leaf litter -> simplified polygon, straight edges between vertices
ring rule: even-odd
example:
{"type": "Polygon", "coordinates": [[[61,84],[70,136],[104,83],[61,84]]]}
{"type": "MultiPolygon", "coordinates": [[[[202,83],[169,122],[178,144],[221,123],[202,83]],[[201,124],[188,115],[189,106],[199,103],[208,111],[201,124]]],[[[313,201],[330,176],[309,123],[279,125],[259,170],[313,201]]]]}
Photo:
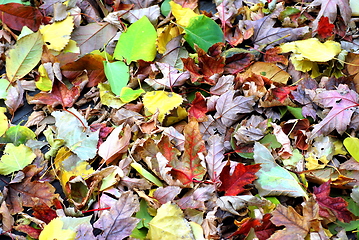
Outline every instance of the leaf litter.
{"type": "Polygon", "coordinates": [[[137,1],[128,0],[84,1],[0,1],[1,22],[0,43],[2,77],[0,83],[0,97],[3,101],[0,117],[0,141],[2,149],[0,160],[1,197],[0,202],[0,233],[10,239],[104,239],[307,239],[358,239],[359,204],[358,189],[359,174],[358,47],[358,5],[350,0],[205,1],[191,0],[137,1]],[[27,120],[19,123],[14,120],[21,112],[23,105],[31,111],[27,120]]]}

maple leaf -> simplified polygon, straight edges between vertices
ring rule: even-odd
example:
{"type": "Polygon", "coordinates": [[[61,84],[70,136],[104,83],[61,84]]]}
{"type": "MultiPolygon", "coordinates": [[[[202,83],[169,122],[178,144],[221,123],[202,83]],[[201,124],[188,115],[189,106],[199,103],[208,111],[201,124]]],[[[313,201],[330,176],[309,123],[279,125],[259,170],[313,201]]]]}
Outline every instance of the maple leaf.
{"type": "Polygon", "coordinates": [[[207,120],[207,118],[206,114],[208,110],[207,111],[207,106],[206,101],[202,94],[200,92],[196,92],[195,97],[196,98],[192,101],[191,106],[188,111],[189,117],[189,118],[193,118],[197,119],[198,122],[202,122],[207,120]]]}
{"type": "Polygon", "coordinates": [[[250,65],[252,60],[254,59],[253,55],[249,53],[237,53],[239,54],[234,54],[234,55],[227,58],[226,58],[225,62],[224,71],[225,74],[236,74],[242,71],[250,65]]]}
{"type": "Polygon", "coordinates": [[[136,195],[133,194],[132,191],[128,191],[122,193],[118,200],[112,205],[110,210],[102,215],[94,224],[94,227],[102,230],[103,231],[97,239],[116,239],[120,240],[125,238],[129,236],[140,220],[131,216],[135,213],[139,211],[139,202],[136,195]]]}
{"type": "Polygon", "coordinates": [[[356,108],[359,106],[358,101],[358,94],[354,91],[349,89],[347,85],[340,84],[336,90],[330,90],[324,91],[318,94],[314,99],[315,102],[317,102],[326,108],[332,107],[332,108],[327,115],[319,124],[315,125],[312,131],[310,138],[312,139],[317,136],[323,134],[327,134],[336,129],[339,134],[343,134],[350,123],[352,115],[356,108]]]}
{"type": "Polygon", "coordinates": [[[49,206],[53,206],[53,199],[58,198],[58,194],[55,194],[55,188],[48,182],[33,180],[34,175],[41,171],[34,166],[35,165],[31,165],[26,167],[23,171],[25,174],[25,178],[22,182],[9,184],[7,188],[8,188],[8,197],[5,199],[9,207],[9,211],[13,214],[21,212],[23,210],[23,206],[26,207],[33,207],[36,203],[36,199],[40,199],[44,203],[49,206]]]}
{"type": "Polygon", "coordinates": [[[318,34],[321,38],[325,38],[329,37],[333,34],[334,24],[329,23],[329,21],[328,17],[321,17],[319,21],[318,28],[317,30],[318,34]]]}
{"type": "Polygon", "coordinates": [[[223,124],[227,127],[229,127],[234,123],[240,118],[240,113],[249,113],[253,111],[253,105],[255,104],[254,97],[234,96],[236,92],[235,90],[230,90],[225,93],[220,96],[220,97],[217,101],[216,108],[217,112],[213,118],[220,119],[223,124]]]}
{"type": "Polygon", "coordinates": [[[347,208],[348,204],[344,199],[340,197],[336,197],[334,198],[329,196],[330,190],[330,185],[331,181],[327,181],[319,186],[320,187],[314,187],[314,192],[315,198],[318,203],[320,207],[320,211],[319,212],[320,216],[324,217],[325,218],[332,218],[333,215],[341,221],[345,222],[349,222],[353,219],[352,214],[347,208]]]}
{"type": "Polygon", "coordinates": [[[216,134],[217,135],[212,135],[207,141],[209,146],[208,149],[208,153],[205,159],[207,166],[207,171],[210,177],[210,178],[213,182],[217,182],[220,175],[226,163],[226,162],[221,161],[224,159],[224,145],[223,138],[216,134]]]}
{"type": "MultiPolygon", "coordinates": [[[[194,82],[206,83],[210,85],[214,85],[215,81],[211,77],[216,74],[220,74],[223,73],[225,64],[225,58],[219,54],[214,55],[210,56],[202,49],[196,46],[196,50],[198,54],[198,64],[197,66],[192,58],[182,58],[183,63],[185,69],[189,71],[191,75],[191,81],[194,82]]],[[[214,48],[218,46],[223,46],[222,43],[217,43],[208,50],[210,52],[214,48]]]]}
{"type": "Polygon", "coordinates": [[[338,10],[340,11],[342,19],[343,19],[346,26],[349,22],[351,17],[351,9],[349,4],[349,0],[315,0],[308,6],[317,6],[321,5],[320,10],[316,18],[313,23],[313,31],[317,30],[318,23],[322,17],[322,16],[327,17],[328,17],[330,23],[333,23],[336,19],[338,10]]]}
{"type": "Polygon", "coordinates": [[[231,168],[229,164],[228,164],[224,167],[220,176],[220,179],[222,183],[220,187],[219,186],[219,191],[223,191],[225,192],[225,196],[235,196],[243,192],[249,190],[244,188],[244,186],[245,186],[252,183],[258,177],[254,174],[260,169],[260,164],[249,165],[245,165],[241,163],[238,163],[235,168],[232,174],[230,174],[231,170],[231,168]]]}
{"type": "Polygon", "coordinates": [[[198,121],[191,121],[186,125],[184,129],[185,141],[184,146],[185,150],[182,156],[180,161],[176,160],[171,160],[170,164],[173,168],[171,172],[172,176],[178,179],[185,185],[189,184],[195,180],[202,180],[207,170],[202,166],[201,162],[204,156],[203,155],[206,151],[204,143],[202,136],[199,130],[198,121]]]}

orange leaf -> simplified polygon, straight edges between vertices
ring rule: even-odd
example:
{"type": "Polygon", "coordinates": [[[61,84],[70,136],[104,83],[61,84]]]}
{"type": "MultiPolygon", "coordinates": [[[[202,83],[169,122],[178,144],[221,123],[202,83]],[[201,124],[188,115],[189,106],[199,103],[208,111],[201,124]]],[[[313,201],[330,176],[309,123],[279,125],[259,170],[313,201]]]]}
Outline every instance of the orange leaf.
{"type": "Polygon", "coordinates": [[[205,152],[205,145],[200,132],[198,122],[196,121],[191,121],[185,126],[184,131],[185,140],[184,147],[185,150],[180,161],[171,161],[170,164],[173,168],[171,172],[172,176],[173,176],[179,180],[185,185],[189,184],[195,180],[202,180],[206,172],[206,170],[201,164],[202,159],[201,158],[205,152]]]}

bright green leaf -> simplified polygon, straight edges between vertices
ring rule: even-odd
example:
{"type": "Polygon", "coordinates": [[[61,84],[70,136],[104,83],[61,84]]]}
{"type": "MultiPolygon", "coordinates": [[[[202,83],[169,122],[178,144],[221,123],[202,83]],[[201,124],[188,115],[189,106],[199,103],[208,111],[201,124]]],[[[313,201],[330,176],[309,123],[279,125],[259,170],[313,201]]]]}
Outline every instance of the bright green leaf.
{"type": "Polygon", "coordinates": [[[148,212],[147,208],[149,207],[144,199],[141,199],[140,204],[140,212],[139,210],[136,214],[136,218],[138,218],[142,220],[138,223],[136,228],[140,229],[144,227],[147,228],[149,228],[149,223],[153,218],[148,212]]]}
{"type": "Polygon", "coordinates": [[[153,61],[156,55],[156,43],[157,35],[156,31],[154,27],[145,15],[143,17],[131,25],[127,30],[127,31],[122,33],[119,39],[114,52],[114,58],[120,60],[124,60],[128,63],[139,60],[149,61],[153,61]]]}
{"type": "Polygon", "coordinates": [[[43,48],[43,41],[41,33],[37,32],[26,36],[17,41],[14,48],[10,50],[6,58],[6,73],[9,80],[11,82],[15,81],[23,77],[31,71],[39,62],[41,58],[43,48]]]}
{"type": "Polygon", "coordinates": [[[123,89],[122,87],[120,98],[124,103],[127,103],[132,101],[138,98],[141,94],[145,92],[143,89],[134,90],[128,87],[124,87],[123,89]]]}
{"type": "Polygon", "coordinates": [[[215,21],[208,17],[204,15],[199,15],[191,18],[188,26],[184,28],[186,33],[184,37],[186,41],[190,44],[190,45],[194,50],[194,44],[198,45],[202,49],[207,52],[207,51],[214,43],[222,42],[224,37],[223,33],[221,29],[215,21]]]}
{"type": "Polygon", "coordinates": [[[35,159],[36,155],[32,152],[31,148],[28,147],[22,144],[18,146],[16,146],[12,143],[8,143],[5,148],[4,153],[5,154],[1,157],[0,164],[0,174],[5,175],[7,175],[13,173],[13,172],[21,170],[28,165],[35,159]]]}
{"type": "Polygon", "coordinates": [[[3,143],[12,143],[16,146],[20,145],[21,144],[25,144],[28,140],[37,138],[36,137],[36,134],[30,129],[24,126],[16,125],[18,126],[13,126],[8,129],[3,137],[0,138],[0,142],[3,143]]]}
{"type": "Polygon", "coordinates": [[[125,63],[121,61],[111,62],[104,61],[104,71],[107,78],[111,87],[111,91],[117,95],[120,95],[122,88],[126,86],[128,83],[130,75],[129,72],[129,68],[125,63]]]}
{"type": "Polygon", "coordinates": [[[358,149],[359,143],[359,139],[355,137],[349,137],[345,139],[344,139],[343,143],[345,147],[347,150],[355,160],[359,162],[359,153],[358,149]]]}
{"type": "Polygon", "coordinates": [[[153,183],[159,187],[162,187],[163,185],[161,181],[145,169],[138,163],[136,162],[132,162],[131,165],[135,170],[145,178],[153,183]]]}
{"type": "Polygon", "coordinates": [[[277,196],[284,195],[292,197],[308,197],[306,192],[302,188],[299,184],[296,178],[289,172],[283,168],[278,165],[268,149],[263,145],[257,142],[256,142],[254,146],[254,160],[256,164],[261,164],[261,168],[256,174],[259,178],[253,182],[258,190],[260,196],[277,196]]]}

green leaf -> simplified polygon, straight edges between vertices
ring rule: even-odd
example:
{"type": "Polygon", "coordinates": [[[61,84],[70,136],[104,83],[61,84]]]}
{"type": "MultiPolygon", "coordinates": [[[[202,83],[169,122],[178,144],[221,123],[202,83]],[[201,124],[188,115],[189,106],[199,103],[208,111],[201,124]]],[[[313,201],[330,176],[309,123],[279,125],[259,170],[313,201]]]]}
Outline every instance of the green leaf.
{"type": "Polygon", "coordinates": [[[130,75],[129,72],[129,68],[124,62],[120,61],[112,62],[104,61],[104,71],[107,78],[109,82],[111,89],[111,91],[117,95],[120,95],[122,88],[126,86],[128,83],[130,75]]]}
{"type": "Polygon", "coordinates": [[[254,146],[254,160],[256,164],[261,164],[261,169],[255,174],[259,177],[254,182],[260,196],[277,196],[284,195],[292,197],[308,197],[306,192],[302,188],[299,184],[296,178],[288,171],[278,165],[275,161],[269,150],[263,145],[257,142],[256,142],[254,146]]]}
{"type": "Polygon", "coordinates": [[[138,223],[136,228],[138,229],[145,228],[149,228],[149,223],[153,218],[148,212],[147,208],[149,207],[144,199],[141,199],[140,204],[140,212],[139,210],[136,214],[136,218],[140,219],[142,220],[138,223]]]}
{"type": "Polygon", "coordinates": [[[124,103],[127,103],[132,101],[138,98],[141,94],[145,92],[143,89],[134,90],[130,88],[126,87],[124,87],[123,89],[122,87],[120,98],[124,103]]]}
{"type": "Polygon", "coordinates": [[[170,0],[166,0],[161,4],[160,11],[161,9],[161,13],[163,16],[167,16],[170,13],[171,9],[170,3],[169,5],[170,0]]]}
{"type": "Polygon", "coordinates": [[[355,137],[349,137],[345,139],[344,139],[343,143],[345,147],[347,150],[355,160],[359,162],[359,153],[358,149],[359,143],[359,139],[355,137]]]}
{"type": "Polygon", "coordinates": [[[66,111],[55,111],[51,114],[55,117],[55,124],[57,128],[57,138],[65,140],[65,145],[82,160],[87,160],[95,157],[97,153],[97,147],[99,136],[99,131],[93,132],[90,129],[84,117],[74,108],[70,108],[71,109],[67,109],[74,114],[72,114],[66,111]],[[82,124],[86,127],[84,128],[82,124]],[[82,122],[81,124],[80,119],[82,122]]]}
{"type": "Polygon", "coordinates": [[[4,153],[5,154],[1,157],[0,164],[0,174],[5,175],[7,175],[13,173],[13,172],[21,170],[32,162],[36,157],[36,155],[32,152],[31,148],[28,147],[23,144],[16,146],[12,143],[8,143],[5,148],[4,153]]]}
{"type": "Polygon", "coordinates": [[[15,81],[23,77],[31,71],[39,62],[41,58],[43,46],[43,41],[42,36],[39,31],[26,36],[18,40],[14,48],[10,50],[8,55],[6,57],[6,73],[9,80],[11,82],[15,81]]]}
{"type": "Polygon", "coordinates": [[[153,61],[156,55],[156,43],[157,35],[156,31],[154,27],[145,15],[143,17],[131,25],[127,30],[127,31],[122,33],[119,39],[114,52],[114,58],[121,60],[125,59],[125,62],[129,64],[130,62],[140,60],[149,61],[153,61]]]}
{"type": "Polygon", "coordinates": [[[13,126],[11,127],[6,131],[4,136],[0,138],[0,142],[3,143],[12,143],[16,146],[18,146],[21,144],[25,144],[28,140],[37,138],[36,137],[36,134],[30,129],[24,126],[16,125],[18,126],[13,126]]]}
{"type": "Polygon", "coordinates": [[[215,21],[208,17],[204,15],[200,15],[191,18],[188,26],[184,28],[186,33],[184,37],[186,41],[187,41],[194,50],[194,44],[198,45],[202,49],[207,52],[210,47],[214,44],[223,41],[224,37],[223,33],[221,29],[215,21]]]}
{"type": "Polygon", "coordinates": [[[304,117],[302,113],[302,108],[287,106],[288,111],[296,118],[299,119],[304,119],[304,117]]]}
{"type": "Polygon", "coordinates": [[[132,162],[131,165],[135,170],[145,178],[159,187],[162,187],[163,185],[161,181],[145,169],[138,163],[136,162],[132,162]]]}

